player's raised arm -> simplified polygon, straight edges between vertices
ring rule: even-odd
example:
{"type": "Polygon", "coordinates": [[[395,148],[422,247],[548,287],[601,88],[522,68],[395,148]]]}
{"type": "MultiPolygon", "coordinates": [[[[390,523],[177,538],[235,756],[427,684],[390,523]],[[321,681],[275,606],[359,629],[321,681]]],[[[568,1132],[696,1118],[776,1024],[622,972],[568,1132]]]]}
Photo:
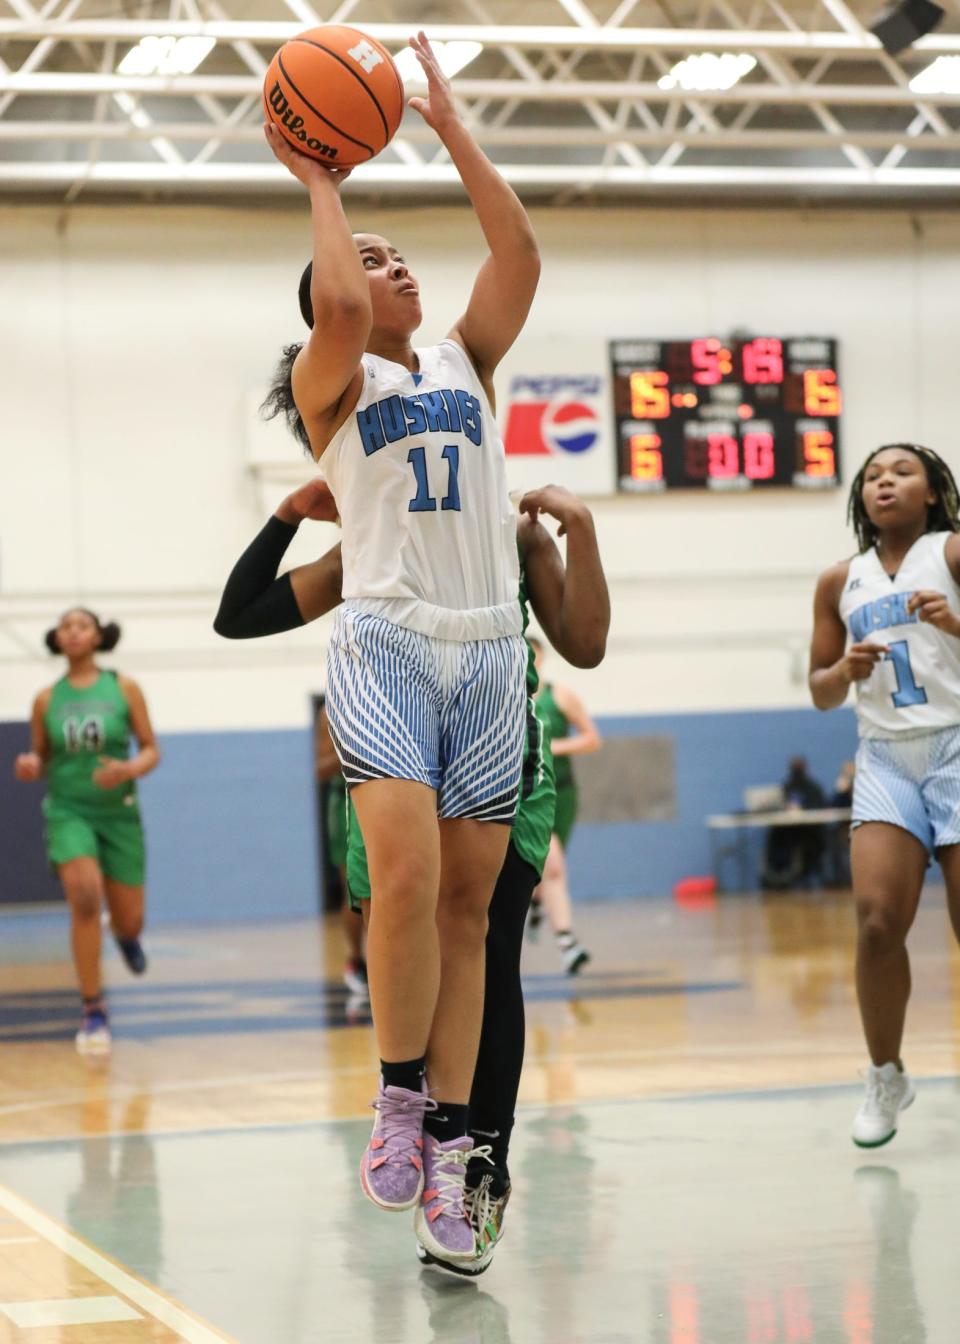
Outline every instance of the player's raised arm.
{"type": "Polygon", "coordinates": [[[466,348],[492,398],[492,374],[521,331],[535,295],[540,272],[540,260],[535,236],[525,209],[513,191],[480,148],[458,114],[450,84],[443,73],[423,32],[409,41],[427,78],[428,98],[410,98],[410,103],[436,132],[447,149],[473,205],[490,251],[479,272],[466,311],[449,334],[466,348]]]}
{"type": "Polygon", "coordinates": [[[530,598],[534,612],[551,645],[569,664],[581,668],[597,667],[604,657],[611,616],[609,596],[592,516],[585,503],[563,487],[551,485],[527,493],[521,501],[518,537],[523,552],[530,598]],[[540,513],[554,517],[560,524],[558,534],[567,538],[566,565],[550,535],[539,520],[540,513]]]}
{"type": "Polygon", "coordinates": [[[313,235],[313,259],[310,295],[313,317],[311,335],[297,357],[292,374],[293,395],[311,441],[315,458],[321,455],[346,393],[361,380],[360,362],[373,320],[368,282],[340,200],[339,189],[348,172],[327,168],[293,149],[270,122],[264,128],[267,141],[276,157],[309,190],[313,235]]]}

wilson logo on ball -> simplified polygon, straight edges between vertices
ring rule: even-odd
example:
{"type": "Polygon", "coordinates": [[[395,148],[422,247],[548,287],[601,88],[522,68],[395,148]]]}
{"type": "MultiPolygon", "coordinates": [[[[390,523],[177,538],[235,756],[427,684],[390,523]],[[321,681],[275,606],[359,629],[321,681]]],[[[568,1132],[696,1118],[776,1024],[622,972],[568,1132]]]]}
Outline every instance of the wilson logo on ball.
{"type": "Polygon", "coordinates": [[[338,150],[306,134],[304,119],[292,111],[278,81],[271,90],[268,102],[289,134],[316,154],[336,159],[338,150]]]}

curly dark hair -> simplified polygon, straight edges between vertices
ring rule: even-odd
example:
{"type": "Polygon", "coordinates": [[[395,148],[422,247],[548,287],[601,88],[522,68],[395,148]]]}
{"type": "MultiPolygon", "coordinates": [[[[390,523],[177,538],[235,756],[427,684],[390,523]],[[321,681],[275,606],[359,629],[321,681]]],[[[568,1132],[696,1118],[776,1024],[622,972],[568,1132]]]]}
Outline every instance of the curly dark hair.
{"type": "Polygon", "coordinates": [[[960,531],[960,492],[950,468],[935,451],[922,445],[907,443],[884,444],[869,454],[852,482],[848,503],[847,518],[854,528],[860,553],[870,550],[877,542],[878,530],[870,520],[863,502],[863,491],[866,470],[878,454],[889,449],[899,449],[908,451],[917,457],[923,465],[929,486],[937,496],[936,502],[928,509],[926,532],[960,531]]]}
{"type": "Polygon", "coordinates": [[[292,385],[292,367],[304,343],[296,342],[284,347],[282,355],[276,366],[270,390],[259,408],[261,416],[268,420],[282,414],[290,431],[304,449],[306,454],[312,457],[312,452],[307,431],[294,399],[292,385]]]}
{"type": "MultiPolygon", "coordinates": [[[[259,408],[261,416],[268,420],[282,414],[290,431],[309,456],[313,455],[306,429],[294,399],[292,387],[292,367],[304,344],[302,341],[285,346],[281,357],[275,369],[269,392],[259,408]]],[[[313,265],[312,261],[307,264],[300,278],[298,289],[298,302],[301,315],[306,325],[312,329],[314,324],[311,290],[313,265]]]]}
{"type": "MultiPolygon", "coordinates": [[[[117,645],[121,637],[121,627],[115,622],[102,623],[97,614],[88,609],[80,607],[71,607],[61,615],[61,621],[73,611],[80,611],[91,619],[95,625],[100,637],[100,642],[98,648],[100,652],[111,652],[117,645]]],[[[44,637],[45,645],[50,653],[57,654],[61,652],[57,636],[58,627],[54,627],[47,631],[44,637]]]]}

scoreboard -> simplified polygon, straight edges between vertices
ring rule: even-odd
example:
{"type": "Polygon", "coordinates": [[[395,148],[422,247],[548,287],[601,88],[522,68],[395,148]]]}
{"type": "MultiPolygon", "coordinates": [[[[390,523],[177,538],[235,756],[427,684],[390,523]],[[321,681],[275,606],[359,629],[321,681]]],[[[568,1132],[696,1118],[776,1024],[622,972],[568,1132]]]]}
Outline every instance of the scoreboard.
{"type": "Polygon", "coordinates": [[[727,340],[711,337],[683,341],[619,340],[610,343],[619,487],[628,492],[657,492],[669,489],[749,490],[760,487],[791,486],[812,489],[836,487],[840,481],[840,418],[842,399],[837,370],[837,342],[830,338],[755,337],[727,340]]]}

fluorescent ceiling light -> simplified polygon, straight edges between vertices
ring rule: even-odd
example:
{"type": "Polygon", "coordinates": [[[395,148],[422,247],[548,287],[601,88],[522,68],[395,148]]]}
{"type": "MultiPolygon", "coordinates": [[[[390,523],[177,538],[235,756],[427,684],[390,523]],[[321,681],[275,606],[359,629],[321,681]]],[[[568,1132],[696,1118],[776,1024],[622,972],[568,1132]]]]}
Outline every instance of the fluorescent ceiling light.
{"type": "Polygon", "coordinates": [[[215,39],[203,37],[146,36],[124,56],[117,69],[119,73],[130,75],[166,75],[189,74],[195,71],[215,45],[215,39]]]}
{"type": "MultiPolygon", "coordinates": [[[[435,41],[431,44],[442,71],[450,79],[463,69],[477,57],[483,49],[482,43],[476,41],[454,40],[449,42],[435,41]]],[[[394,61],[404,82],[414,82],[425,83],[425,77],[422,69],[412,48],[407,47],[394,56],[394,61]]]]}
{"type": "Polygon", "coordinates": [[[658,80],[658,87],[665,90],[680,88],[691,91],[721,91],[731,88],[757,65],[757,58],[745,53],[715,53],[706,52],[689,56],[672,67],[671,71],[658,80]]]}
{"type": "Polygon", "coordinates": [[[909,81],[909,86],[912,91],[921,94],[936,94],[941,93],[952,94],[960,92],[960,56],[940,56],[909,81]]]}

